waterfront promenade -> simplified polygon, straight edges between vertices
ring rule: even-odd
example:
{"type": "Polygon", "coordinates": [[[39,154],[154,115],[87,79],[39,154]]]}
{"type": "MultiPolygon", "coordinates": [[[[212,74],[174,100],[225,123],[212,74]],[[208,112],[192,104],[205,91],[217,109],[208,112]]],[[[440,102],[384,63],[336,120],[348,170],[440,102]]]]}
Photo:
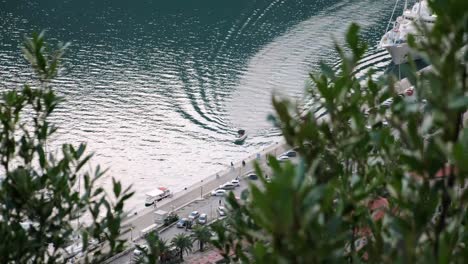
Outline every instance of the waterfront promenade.
{"type": "Polygon", "coordinates": [[[144,209],[128,217],[122,224],[131,228],[131,231],[124,234],[120,237],[129,241],[131,240],[135,241],[142,236],[142,231],[154,223],[154,212],[157,210],[163,210],[168,212],[175,211],[184,206],[196,200],[205,196],[209,196],[212,190],[217,188],[220,185],[226,182],[242,176],[251,171],[254,170],[253,161],[256,160],[261,164],[266,165],[266,157],[269,155],[275,156],[281,154],[290,148],[283,142],[277,142],[244,159],[245,165],[242,164],[242,160],[235,162],[232,167],[227,168],[212,175],[186,188],[187,189],[176,193],[170,198],[164,199],[156,204],[156,207],[152,206],[144,209]]]}
{"type": "MultiPolygon", "coordinates": [[[[131,227],[131,232],[123,234],[121,238],[130,241],[136,241],[143,235],[141,231],[154,224],[154,212],[157,210],[163,210],[168,212],[177,211],[182,207],[196,200],[210,195],[211,191],[220,185],[237,177],[240,177],[253,170],[253,161],[256,160],[262,165],[266,165],[266,159],[267,155],[277,156],[290,148],[283,140],[271,145],[245,158],[245,166],[242,165],[242,160],[235,162],[232,167],[228,165],[230,161],[226,162],[228,167],[224,170],[214,173],[210,176],[186,188],[186,189],[176,193],[170,198],[164,199],[156,204],[156,207],[152,206],[144,209],[128,217],[122,225],[131,227]]],[[[396,87],[397,92],[401,93],[411,85],[406,78],[397,83],[396,87]]],[[[420,71],[430,70],[429,66],[420,71]]]]}

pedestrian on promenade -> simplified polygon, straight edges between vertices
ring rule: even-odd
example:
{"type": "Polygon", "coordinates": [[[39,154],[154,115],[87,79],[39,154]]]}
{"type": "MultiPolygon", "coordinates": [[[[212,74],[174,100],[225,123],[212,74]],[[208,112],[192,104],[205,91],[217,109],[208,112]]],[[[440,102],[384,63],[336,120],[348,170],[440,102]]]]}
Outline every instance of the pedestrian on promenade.
{"type": "Polygon", "coordinates": [[[231,167],[234,167],[234,165],[232,161],[231,162],[231,167]]]}
{"type": "Polygon", "coordinates": [[[219,199],[219,206],[221,206],[221,199],[219,199]]]}
{"type": "Polygon", "coordinates": [[[244,168],[246,164],[244,160],[243,159],[242,164],[244,166],[244,168]]]}

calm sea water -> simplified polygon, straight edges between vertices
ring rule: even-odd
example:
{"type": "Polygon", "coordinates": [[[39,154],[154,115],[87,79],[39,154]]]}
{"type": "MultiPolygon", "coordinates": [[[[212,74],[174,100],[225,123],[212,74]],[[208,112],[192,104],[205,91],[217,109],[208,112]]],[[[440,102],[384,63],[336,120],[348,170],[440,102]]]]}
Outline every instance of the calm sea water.
{"type": "Polygon", "coordinates": [[[390,58],[385,52],[376,49],[377,42],[384,32],[395,1],[377,0],[157,0],[0,0],[0,81],[2,90],[17,87],[30,79],[31,73],[20,53],[20,46],[23,36],[44,29],[51,42],[58,41],[71,42],[64,69],[56,83],[56,91],[66,99],[52,119],[60,128],[54,144],[87,142],[89,150],[95,153],[94,162],[110,169],[101,184],[108,186],[111,176],[119,179],[126,185],[132,184],[136,193],[128,208],[142,207],[145,192],[160,186],[166,186],[177,191],[214,173],[280,139],[277,132],[266,119],[272,108],[270,103],[272,91],[298,99],[302,97],[309,72],[317,70],[319,61],[335,64],[337,57],[333,50],[333,37],[340,41],[349,24],[353,21],[360,24],[371,49],[358,70],[363,73],[372,65],[382,72],[389,66],[390,58]],[[232,141],[238,128],[245,128],[250,135],[243,146],[234,145],[232,141]]]}

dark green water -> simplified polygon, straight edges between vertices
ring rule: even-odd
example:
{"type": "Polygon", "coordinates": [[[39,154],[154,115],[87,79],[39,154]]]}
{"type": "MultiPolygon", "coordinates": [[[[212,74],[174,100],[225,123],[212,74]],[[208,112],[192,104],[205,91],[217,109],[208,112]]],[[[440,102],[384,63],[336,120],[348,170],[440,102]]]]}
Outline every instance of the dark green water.
{"type": "Polygon", "coordinates": [[[52,41],[58,40],[72,42],[63,73],[56,83],[56,89],[67,101],[53,118],[60,128],[56,143],[69,142],[87,142],[90,149],[96,153],[95,162],[111,168],[107,181],[113,176],[134,187],[137,192],[131,205],[138,207],[143,204],[144,193],[158,186],[167,186],[177,191],[208,176],[280,139],[266,119],[271,110],[270,101],[272,91],[301,99],[308,72],[316,70],[319,61],[336,64],[336,55],[333,51],[332,35],[340,42],[350,22],[360,23],[371,48],[359,71],[363,73],[372,65],[382,73],[390,63],[389,55],[375,47],[386,27],[394,2],[382,0],[271,0],[207,0],[203,1],[183,0],[160,1],[140,0],[134,1],[112,0],[0,0],[0,80],[2,89],[16,87],[30,79],[31,74],[21,56],[19,48],[23,35],[44,29],[52,41]],[[231,143],[238,128],[245,128],[249,135],[244,145],[238,146],[231,143]]]}

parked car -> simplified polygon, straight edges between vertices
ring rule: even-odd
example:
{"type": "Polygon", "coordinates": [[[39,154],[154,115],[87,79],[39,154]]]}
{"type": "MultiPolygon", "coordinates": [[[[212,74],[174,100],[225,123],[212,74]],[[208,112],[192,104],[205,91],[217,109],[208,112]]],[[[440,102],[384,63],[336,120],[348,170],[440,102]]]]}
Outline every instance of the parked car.
{"type": "Polygon", "coordinates": [[[170,246],[166,252],[161,254],[160,257],[160,261],[162,261],[157,263],[178,263],[179,257],[180,259],[178,248],[174,246],[170,246]]]}
{"type": "Polygon", "coordinates": [[[190,224],[191,223],[189,219],[187,218],[183,218],[178,221],[180,222],[177,222],[176,226],[178,227],[176,228],[181,228],[188,227],[190,224]]]}
{"type": "Polygon", "coordinates": [[[283,156],[279,156],[277,159],[279,163],[280,162],[281,163],[286,161],[289,160],[289,157],[285,155],[281,155],[283,156]]]}
{"type": "Polygon", "coordinates": [[[204,225],[207,223],[207,214],[201,214],[198,219],[199,220],[197,220],[199,224],[204,225]]]}
{"type": "Polygon", "coordinates": [[[393,98],[390,98],[386,100],[380,105],[384,108],[390,108],[390,106],[391,106],[393,102],[393,98]]]}
{"type": "Polygon", "coordinates": [[[213,196],[225,196],[227,192],[225,191],[227,190],[221,189],[217,189],[211,192],[212,197],[213,196]]]}
{"type": "Polygon", "coordinates": [[[227,211],[225,207],[221,206],[220,205],[217,209],[217,211],[219,215],[220,216],[222,217],[227,215],[227,211]]]}
{"type": "Polygon", "coordinates": [[[297,156],[297,152],[296,151],[290,150],[291,151],[287,151],[284,155],[290,157],[296,157],[297,156]]]}
{"type": "Polygon", "coordinates": [[[235,179],[231,181],[231,184],[237,187],[238,186],[240,186],[240,181],[236,179],[235,179]]]}
{"type": "Polygon", "coordinates": [[[197,211],[192,211],[194,212],[190,212],[192,213],[188,216],[189,220],[193,221],[194,220],[200,216],[200,213],[197,211]]]}
{"type": "Polygon", "coordinates": [[[220,188],[218,189],[231,190],[235,189],[236,186],[233,184],[229,182],[224,184],[218,187],[220,188]]]}
{"type": "Polygon", "coordinates": [[[218,238],[218,234],[216,232],[212,231],[210,232],[211,234],[210,240],[212,241],[216,241],[220,238],[218,238]]]}
{"type": "Polygon", "coordinates": [[[131,263],[137,263],[143,256],[144,251],[148,251],[148,246],[146,245],[138,245],[142,248],[140,249],[136,248],[133,252],[132,259],[131,263]]]}
{"type": "Polygon", "coordinates": [[[257,180],[258,178],[258,176],[256,174],[252,173],[247,176],[250,180],[257,180]]]}

